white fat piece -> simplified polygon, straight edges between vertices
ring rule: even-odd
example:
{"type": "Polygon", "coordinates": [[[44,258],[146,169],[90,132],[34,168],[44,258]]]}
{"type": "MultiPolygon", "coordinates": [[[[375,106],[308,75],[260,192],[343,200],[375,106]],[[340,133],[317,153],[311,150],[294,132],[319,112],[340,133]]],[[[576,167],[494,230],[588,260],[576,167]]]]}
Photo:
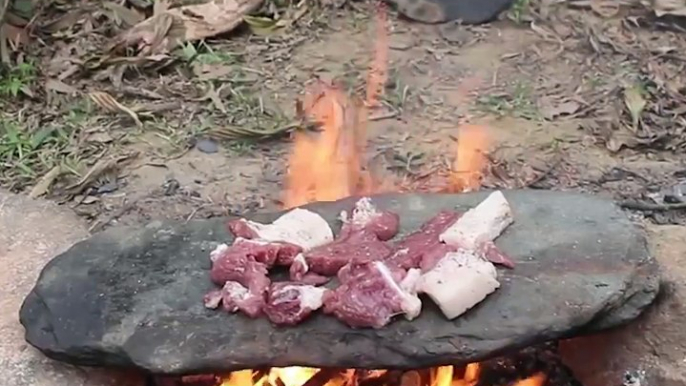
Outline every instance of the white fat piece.
{"type": "Polygon", "coordinates": [[[230,247],[226,244],[222,243],[217,246],[214,250],[210,252],[210,259],[213,263],[214,262],[222,256],[229,248],[230,247]]]}
{"type": "Polygon", "coordinates": [[[495,266],[491,263],[481,258],[472,251],[466,250],[458,250],[460,251],[447,253],[437,264],[433,269],[422,275],[417,287],[418,291],[427,294],[439,307],[445,316],[449,319],[454,319],[485,299],[488,295],[500,287],[495,266]]]}
{"type": "Polygon", "coordinates": [[[323,306],[323,297],[327,290],[326,288],[317,287],[309,285],[287,285],[282,288],[271,296],[277,297],[277,301],[273,301],[275,305],[289,300],[286,298],[282,299],[278,299],[279,294],[292,290],[296,290],[299,294],[300,304],[302,308],[307,308],[314,311],[323,306]]]}
{"type": "Polygon", "coordinates": [[[414,290],[410,291],[402,287],[416,287],[416,283],[418,280],[416,273],[412,273],[412,277],[408,280],[407,275],[410,275],[410,270],[400,285],[394,281],[390,269],[382,262],[378,261],[374,263],[375,267],[387,283],[398,295],[402,299],[401,306],[404,316],[408,320],[413,320],[420,314],[422,306],[421,301],[414,290]]]}
{"type": "Polygon", "coordinates": [[[263,224],[251,221],[246,221],[249,227],[258,234],[260,240],[271,242],[286,242],[300,246],[305,251],[328,243],[333,241],[333,232],[331,228],[323,217],[316,213],[302,208],[296,208],[283,215],[270,224],[263,224]]]}
{"type": "Polygon", "coordinates": [[[449,245],[467,249],[476,249],[480,244],[494,240],[514,221],[511,209],[509,204],[501,191],[497,191],[492,193],[484,200],[480,204],[464,213],[454,224],[443,232],[439,237],[441,241],[449,245]]]}
{"type": "Polygon", "coordinates": [[[232,299],[237,301],[246,299],[249,295],[249,289],[245,287],[241,284],[237,282],[233,281],[227,281],[223,287],[222,291],[232,299]]]}
{"type": "Polygon", "coordinates": [[[381,214],[377,209],[372,202],[371,198],[367,197],[364,197],[358,200],[352,213],[352,220],[353,225],[360,226],[364,226],[366,225],[381,214]]]}
{"type": "Polygon", "coordinates": [[[309,266],[303,254],[299,253],[300,254],[297,254],[293,261],[293,264],[298,263],[300,264],[303,270],[303,274],[308,272],[309,270],[309,266]]]}

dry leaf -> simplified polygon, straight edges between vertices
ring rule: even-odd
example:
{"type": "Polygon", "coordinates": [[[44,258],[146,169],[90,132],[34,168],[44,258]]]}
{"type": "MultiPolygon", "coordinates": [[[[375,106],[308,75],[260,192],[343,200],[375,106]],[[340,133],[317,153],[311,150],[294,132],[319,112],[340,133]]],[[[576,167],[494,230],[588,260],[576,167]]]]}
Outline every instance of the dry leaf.
{"type": "Polygon", "coordinates": [[[38,181],[29,194],[29,197],[33,198],[37,198],[47,193],[50,187],[55,180],[59,177],[62,172],[61,168],[58,164],[57,166],[55,166],[38,181]]]}
{"type": "Polygon", "coordinates": [[[98,106],[112,112],[123,112],[130,116],[136,123],[139,127],[143,126],[136,113],[130,109],[116,101],[112,96],[105,92],[90,92],[89,96],[98,106]]]}
{"type": "Polygon", "coordinates": [[[78,90],[76,88],[56,79],[49,79],[46,81],[45,88],[48,91],[52,91],[71,95],[78,94],[78,90]]]}
{"type": "Polygon", "coordinates": [[[77,182],[65,188],[65,189],[71,196],[80,194],[101,176],[105,173],[120,168],[124,163],[129,161],[136,157],[138,153],[133,153],[114,158],[102,159],[95,163],[84,176],[77,182]]]}
{"type": "Polygon", "coordinates": [[[114,17],[117,24],[121,24],[117,22],[123,22],[127,28],[132,27],[141,22],[145,19],[141,14],[136,11],[119,4],[111,2],[103,2],[103,6],[111,11],[114,17]]]}
{"type": "MultiPolygon", "coordinates": [[[[142,51],[156,53],[166,52],[184,42],[189,41],[196,41],[231,31],[243,22],[243,17],[256,9],[262,4],[263,0],[215,0],[200,4],[193,4],[169,9],[154,16],[138,24],[115,38],[114,48],[123,48],[122,46],[138,45],[140,50],[147,46],[152,48],[142,51]]],[[[155,5],[161,9],[165,6],[158,1],[155,5]]]]}
{"type": "Polygon", "coordinates": [[[541,113],[545,119],[552,120],[562,115],[571,115],[577,112],[581,108],[581,104],[575,101],[571,100],[565,100],[561,102],[556,101],[549,98],[544,98],[540,103],[539,109],[541,113]]]}
{"type": "Polygon", "coordinates": [[[646,105],[646,101],[643,97],[640,88],[636,87],[629,87],[624,89],[624,102],[632,118],[632,126],[635,132],[637,129],[638,131],[641,115],[646,105]]]}
{"type": "Polygon", "coordinates": [[[591,0],[590,5],[591,9],[597,14],[605,18],[611,18],[617,15],[620,9],[620,5],[614,0],[610,1],[604,0],[591,0]]]}
{"type": "Polygon", "coordinates": [[[656,16],[661,17],[665,15],[686,16],[686,1],[682,0],[641,0],[642,4],[648,8],[652,9],[655,12],[656,16]]]}

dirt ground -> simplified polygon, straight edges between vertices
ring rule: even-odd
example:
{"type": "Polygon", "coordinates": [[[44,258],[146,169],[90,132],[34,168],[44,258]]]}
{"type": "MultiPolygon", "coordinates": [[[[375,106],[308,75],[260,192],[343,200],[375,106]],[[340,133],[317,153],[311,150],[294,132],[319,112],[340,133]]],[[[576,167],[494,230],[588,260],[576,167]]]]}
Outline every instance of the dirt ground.
{"type": "MultiPolygon", "coordinates": [[[[278,208],[291,141],[287,135],[258,140],[251,138],[224,140],[234,127],[265,128],[293,127],[296,100],[313,77],[342,80],[352,90],[362,87],[378,36],[374,29],[374,7],[365,3],[347,3],[339,9],[312,9],[296,26],[266,37],[245,30],[171,52],[166,62],[130,65],[125,72],[118,66],[102,66],[91,71],[71,71],[78,58],[88,57],[107,37],[107,18],[90,20],[92,33],[85,33],[85,23],[76,23],[45,38],[42,44],[30,45],[25,58],[33,58],[27,75],[14,72],[20,87],[19,95],[3,103],[4,147],[0,149],[6,168],[0,176],[0,184],[14,191],[46,196],[68,206],[90,223],[91,232],[116,224],[132,224],[160,218],[187,219],[278,208]],[[139,114],[141,126],[125,114],[104,111],[88,95],[103,90],[139,114]]],[[[556,189],[585,191],[643,203],[637,214],[660,224],[684,224],[680,186],[686,173],[684,158],[686,99],[684,71],[686,41],[677,20],[657,20],[641,7],[618,8],[615,15],[601,15],[589,8],[562,5],[554,7],[531,1],[526,9],[515,8],[496,22],[484,26],[426,25],[410,22],[390,11],[390,74],[383,97],[383,107],[372,114],[367,156],[387,174],[421,183],[454,157],[456,132],[461,123],[478,123],[487,127],[494,142],[485,187],[556,189]]],[[[53,24],[73,14],[73,9],[61,7],[51,12],[53,24]]]]}

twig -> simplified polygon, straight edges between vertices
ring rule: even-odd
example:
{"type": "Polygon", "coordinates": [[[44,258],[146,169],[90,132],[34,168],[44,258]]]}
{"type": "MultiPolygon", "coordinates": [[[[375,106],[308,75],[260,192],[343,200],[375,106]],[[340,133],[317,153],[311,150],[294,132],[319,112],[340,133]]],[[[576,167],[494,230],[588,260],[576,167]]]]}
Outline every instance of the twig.
{"type": "Polygon", "coordinates": [[[631,209],[643,211],[658,211],[681,210],[686,209],[686,202],[682,203],[666,204],[653,204],[634,201],[623,201],[619,203],[620,207],[627,209],[631,209]]]}
{"type": "Polygon", "coordinates": [[[389,112],[372,115],[369,117],[369,121],[377,121],[394,118],[398,116],[398,112],[396,111],[393,111],[389,112]]]}
{"type": "Polygon", "coordinates": [[[557,159],[545,170],[541,173],[535,178],[525,184],[525,187],[535,188],[534,184],[535,185],[547,178],[557,166],[561,163],[562,159],[561,155],[560,157],[556,157],[557,159]]]}
{"type": "Polygon", "coordinates": [[[89,233],[95,233],[100,231],[111,222],[117,219],[125,214],[136,206],[138,200],[133,200],[123,205],[121,208],[120,208],[107,217],[103,221],[97,220],[89,229],[89,233]]]}

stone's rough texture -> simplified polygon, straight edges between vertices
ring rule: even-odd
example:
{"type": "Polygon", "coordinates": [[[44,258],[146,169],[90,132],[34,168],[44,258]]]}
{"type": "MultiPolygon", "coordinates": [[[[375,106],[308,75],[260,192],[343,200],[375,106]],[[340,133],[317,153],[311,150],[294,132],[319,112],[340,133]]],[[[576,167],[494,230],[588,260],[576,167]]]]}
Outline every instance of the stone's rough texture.
{"type": "Polygon", "coordinates": [[[560,343],[560,350],[564,363],[571,368],[578,379],[586,386],[629,385],[626,377],[639,379],[642,385],[679,386],[686,386],[686,330],[683,325],[686,320],[686,308],[683,303],[686,298],[686,230],[681,226],[650,226],[649,231],[650,246],[660,265],[661,276],[666,283],[658,301],[634,322],[624,327],[586,337],[571,339],[560,343]]]}
{"type": "Polygon", "coordinates": [[[18,313],[22,300],[30,291],[40,271],[48,260],[88,235],[83,223],[68,209],[43,200],[36,200],[0,191],[0,295],[0,386],[130,386],[139,385],[132,374],[126,378],[111,371],[104,371],[79,368],[50,360],[32,347],[28,346],[24,338],[24,332],[18,320],[18,313]]]}
{"type": "MultiPolygon", "coordinates": [[[[426,299],[421,315],[413,321],[398,320],[379,330],[365,329],[355,330],[320,312],[295,328],[276,328],[266,319],[251,320],[239,314],[231,315],[204,308],[203,295],[213,287],[207,274],[210,268],[209,252],[228,237],[223,219],[197,221],[184,224],[154,222],[143,228],[113,228],[78,244],[49,263],[22,307],[21,316],[27,340],[51,357],[78,364],[138,367],[156,373],[197,373],[253,367],[294,365],[387,368],[414,368],[447,363],[470,362],[540,341],[608,327],[629,321],[654,300],[658,287],[657,265],[648,253],[644,236],[613,203],[597,198],[569,193],[537,191],[514,191],[505,193],[512,206],[515,221],[495,243],[515,260],[515,270],[499,269],[501,287],[485,301],[453,321],[446,320],[434,304],[426,299]]],[[[401,235],[410,232],[442,209],[466,210],[486,198],[487,192],[461,195],[387,195],[374,198],[379,207],[400,213],[401,235]]],[[[355,197],[337,202],[312,204],[309,208],[323,215],[336,229],[338,212],[351,206],[355,197]]],[[[255,221],[269,222],[279,214],[254,216],[255,221]]]]}
{"type": "Polygon", "coordinates": [[[391,3],[395,5],[400,13],[409,18],[418,21],[428,23],[439,23],[451,21],[459,21],[463,24],[480,24],[492,21],[498,17],[500,13],[506,10],[513,4],[514,0],[387,0],[391,3]]]}

